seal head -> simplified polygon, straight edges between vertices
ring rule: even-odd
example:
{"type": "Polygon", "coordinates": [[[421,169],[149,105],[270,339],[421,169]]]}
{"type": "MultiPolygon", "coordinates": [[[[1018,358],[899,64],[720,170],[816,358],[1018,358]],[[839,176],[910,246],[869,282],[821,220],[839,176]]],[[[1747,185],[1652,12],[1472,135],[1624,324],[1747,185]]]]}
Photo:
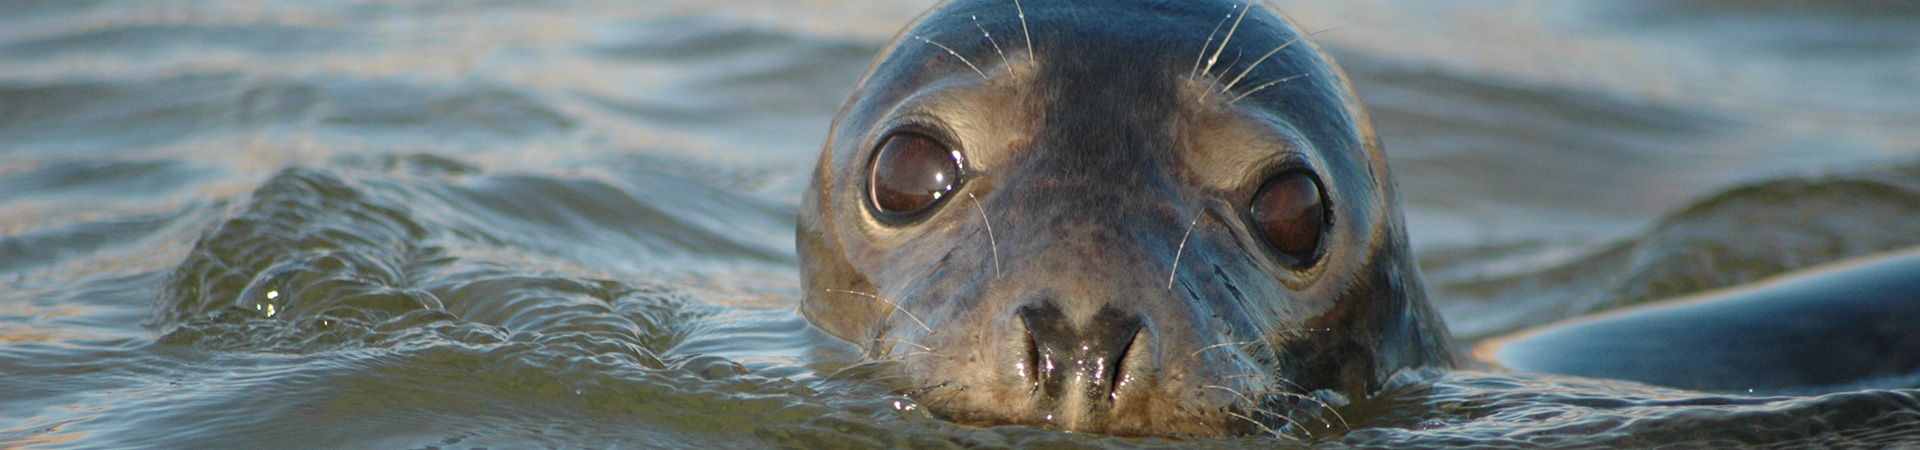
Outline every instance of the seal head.
{"type": "Polygon", "coordinates": [[[1384,155],[1358,100],[1330,58],[1271,7],[1222,1],[1086,0],[955,0],[938,5],[892,41],[859,83],[835,121],[803,202],[797,237],[805,292],[801,311],[820,329],[860,345],[887,370],[884,378],[937,414],[962,423],[1031,425],[1120,435],[1207,436],[1278,432],[1332,424],[1317,415],[1331,400],[1369,395],[1397,370],[1453,364],[1447,331],[1427,302],[1406,238],[1384,155]]]}

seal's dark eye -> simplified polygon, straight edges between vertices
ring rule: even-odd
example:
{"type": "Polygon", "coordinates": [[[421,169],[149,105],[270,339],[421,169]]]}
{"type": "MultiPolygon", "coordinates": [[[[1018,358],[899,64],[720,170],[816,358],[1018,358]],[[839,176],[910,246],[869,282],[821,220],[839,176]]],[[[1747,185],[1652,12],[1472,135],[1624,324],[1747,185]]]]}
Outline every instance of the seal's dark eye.
{"type": "Polygon", "coordinates": [[[888,137],[874,159],[869,186],[873,206],[884,216],[897,220],[907,220],[952,194],[957,187],[963,159],[961,154],[939,141],[919,133],[903,132],[888,137]]]}
{"type": "Polygon", "coordinates": [[[1250,209],[1256,229],[1290,266],[1300,267],[1312,264],[1318,256],[1326,221],[1326,215],[1320,183],[1308,172],[1295,171],[1281,174],[1267,181],[1253,197],[1250,209]]]}

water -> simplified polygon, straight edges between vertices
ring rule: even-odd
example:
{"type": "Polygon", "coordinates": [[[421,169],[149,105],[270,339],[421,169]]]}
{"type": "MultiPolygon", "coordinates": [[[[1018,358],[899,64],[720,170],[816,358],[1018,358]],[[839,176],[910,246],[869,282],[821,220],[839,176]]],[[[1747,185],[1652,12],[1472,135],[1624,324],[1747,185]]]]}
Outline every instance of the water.
{"type": "MultiPolygon", "coordinates": [[[[21,448],[891,447],[1019,446],[1148,447],[1174,444],[1009,427],[978,429],[942,422],[864,378],[854,350],[812,329],[792,311],[798,298],[791,229],[799,194],[832,114],[873,53],[927,2],[574,2],[304,1],[0,1],[0,446],[21,448]]],[[[1278,4],[1335,51],[1368,104],[1392,156],[1416,247],[1449,325],[1467,343],[1529,326],[1920,243],[1920,16],[1909,2],[1293,1],[1278,4]]],[[[1463,371],[1417,376],[1303,430],[1310,446],[1554,445],[1879,445],[1920,439],[1920,404],[1913,390],[1869,389],[1813,397],[1689,392],[1628,383],[1539,375],[1463,371]]],[[[1265,447],[1292,442],[1251,437],[1178,443],[1198,447],[1265,447]]]]}

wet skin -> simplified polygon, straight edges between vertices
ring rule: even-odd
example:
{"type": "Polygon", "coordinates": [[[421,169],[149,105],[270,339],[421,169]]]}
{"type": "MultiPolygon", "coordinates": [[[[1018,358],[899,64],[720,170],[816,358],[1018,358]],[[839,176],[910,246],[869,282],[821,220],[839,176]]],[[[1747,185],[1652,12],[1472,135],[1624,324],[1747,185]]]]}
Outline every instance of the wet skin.
{"type": "Polygon", "coordinates": [[[1920,367],[1920,302],[1920,249],[1911,249],[1820,266],[1738,287],[1557,323],[1482,343],[1473,350],[1475,358],[1512,370],[1622,379],[1697,390],[1766,394],[1819,394],[1874,388],[1910,388],[1920,367]]]}
{"type": "Polygon", "coordinates": [[[797,237],[805,291],[802,311],[818,328],[864,347],[872,360],[886,361],[884,379],[943,417],[969,424],[1021,424],[1122,435],[1204,436],[1284,432],[1320,424],[1317,412],[1331,402],[1368,395],[1399,370],[1454,365],[1447,332],[1427,301],[1409,249],[1385,157],[1363,109],[1337,65],[1271,7],[1219,1],[963,0],[940,4],[897,37],[879,56],[836,119],[804,199],[797,237]]]}

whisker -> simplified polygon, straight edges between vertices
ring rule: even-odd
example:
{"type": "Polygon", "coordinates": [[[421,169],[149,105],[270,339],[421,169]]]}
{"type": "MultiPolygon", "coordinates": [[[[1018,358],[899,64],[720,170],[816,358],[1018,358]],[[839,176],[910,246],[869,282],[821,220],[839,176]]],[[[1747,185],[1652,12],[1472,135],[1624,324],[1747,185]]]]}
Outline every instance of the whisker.
{"type": "Polygon", "coordinates": [[[920,351],[918,352],[909,352],[897,355],[898,357],[903,359],[912,356],[925,356],[948,359],[953,359],[953,356],[947,355],[943,355],[928,351],[920,351]]]}
{"type": "MultiPolygon", "coordinates": [[[[1296,398],[1314,403],[1323,410],[1332,412],[1341,423],[1342,428],[1351,428],[1350,423],[1331,405],[1322,400],[1308,395],[1281,390],[1265,389],[1244,393],[1232,388],[1218,385],[1203,385],[1202,388],[1210,388],[1224,390],[1237,396],[1248,404],[1251,410],[1282,418],[1297,427],[1306,428],[1303,424],[1280,412],[1259,406],[1260,401],[1255,397],[1272,395],[1287,398],[1296,398]]],[[[1324,417],[1318,417],[1322,423],[1330,427],[1335,425],[1324,417]]],[[[1229,379],[1258,374],[1247,373],[1225,378],[1229,379]]]]}
{"type": "Polygon", "coordinates": [[[1207,60],[1206,66],[1202,73],[1210,73],[1212,68],[1217,62],[1218,58],[1233,36],[1236,32],[1238,27],[1252,7],[1255,2],[1250,0],[1248,4],[1242,10],[1240,15],[1229,29],[1227,35],[1223,37],[1221,45],[1216,49],[1214,54],[1207,60]]]}
{"type": "MultiPolygon", "coordinates": [[[[1268,389],[1256,393],[1279,395],[1286,397],[1302,399],[1315,403],[1321,408],[1334,414],[1335,418],[1340,421],[1342,427],[1351,428],[1350,424],[1334,406],[1321,399],[1307,394],[1275,389],[1268,389]]],[[[1305,387],[1285,377],[1275,376],[1273,379],[1304,392],[1308,391],[1305,387]]],[[[1322,417],[1322,422],[1330,426],[1333,425],[1322,417]]],[[[1250,373],[1244,375],[1257,375],[1250,373]]]]}
{"type": "Polygon", "coordinates": [[[1025,40],[1028,52],[1028,57],[1030,61],[1036,57],[1033,50],[1031,36],[1025,16],[1023,8],[1018,0],[1013,0],[1016,6],[1018,17],[1021,22],[1024,40],[1025,40]]]}
{"type": "Polygon", "coordinates": [[[983,35],[990,43],[996,52],[1002,59],[1004,64],[1008,69],[1010,73],[1014,70],[1013,66],[998,44],[989,31],[985,30],[983,26],[978,22],[977,16],[970,16],[975,23],[977,28],[981,31],[983,35]]]}
{"type": "Polygon", "coordinates": [[[1191,353],[1188,358],[1192,359],[1204,352],[1211,349],[1215,348],[1244,345],[1249,344],[1256,341],[1240,341],[1238,342],[1228,342],[1216,344],[1204,347],[1191,353]]]}
{"type": "Polygon", "coordinates": [[[1246,421],[1260,428],[1267,434],[1277,438],[1298,441],[1297,437],[1288,434],[1284,434],[1267,426],[1259,421],[1244,415],[1230,411],[1222,411],[1223,413],[1246,421]]]}
{"type": "Polygon", "coordinates": [[[1232,375],[1228,375],[1222,378],[1230,379],[1252,377],[1265,377],[1269,375],[1255,372],[1249,372],[1247,373],[1243,373],[1232,375]]]}
{"type": "MultiPolygon", "coordinates": [[[[1337,409],[1323,400],[1310,395],[1278,390],[1263,390],[1254,392],[1255,395],[1274,395],[1289,398],[1294,398],[1308,401],[1313,403],[1325,411],[1333,413],[1334,417],[1341,422],[1341,427],[1347,428],[1351,427],[1350,423],[1341,415],[1337,409]]],[[[1324,417],[1320,417],[1322,423],[1331,426],[1335,425],[1330,421],[1326,420],[1324,417]]]]}
{"type": "Polygon", "coordinates": [[[1310,73],[1303,74],[1285,77],[1274,81],[1263,84],[1237,96],[1228,102],[1229,105],[1233,104],[1241,99],[1275,84],[1293,80],[1299,78],[1305,77],[1310,75],[1310,73]]]}
{"type": "MultiPolygon", "coordinates": [[[[1326,403],[1322,400],[1315,399],[1317,400],[1315,401],[1321,404],[1325,411],[1330,412],[1341,422],[1340,426],[1343,428],[1351,429],[1352,427],[1351,423],[1345,419],[1338,409],[1326,403]]],[[[1328,425],[1332,425],[1330,422],[1328,425]]]]}
{"type": "Polygon", "coordinates": [[[1336,30],[1337,27],[1304,34],[1286,42],[1268,52],[1246,68],[1242,72],[1239,76],[1222,88],[1222,92],[1230,92],[1233,86],[1237,85],[1237,83],[1271,56],[1284,49],[1300,41],[1319,34],[1336,30]]]}
{"type": "MultiPolygon", "coordinates": [[[[1247,394],[1232,388],[1216,385],[1201,385],[1202,389],[1217,389],[1226,391],[1235,396],[1251,410],[1279,418],[1298,428],[1306,428],[1302,424],[1288,416],[1258,406],[1258,401],[1247,394]]],[[[1275,436],[1290,439],[1298,439],[1290,434],[1283,434],[1250,417],[1236,413],[1228,409],[1222,409],[1222,412],[1250,422],[1275,436]]]]}
{"type": "MultiPolygon", "coordinates": [[[[1274,376],[1272,379],[1291,386],[1301,391],[1308,391],[1305,387],[1298,384],[1284,377],[1274,376]]],[[[1278,392],[1287,392],[1285,391],[1275,391],[1278,392]]],[[[1295,395],[1300,395],[1298,394],[1292,394],[1295,395]]]]}
{"type": "MultiPolygon", "coordinates": [[[[1306,428],[1304,424],[1294,419],[1290,416],[1279,412],[1273,409],[1256,406],[1248,406],[1251,411],[1265,414],[1271,416],[1281,418],[1297,428],[1304,430],[1306,428]]],[[[1330,426],[1332,424],[1322,419],[1322,422],[1330,426]]]]}
{"type": "Polygon", "coordinates": [[[951,48],[939,43],[914,34],[914,38],[935,46],[940,48],[959,59],[965,64],[985,79],[989,79],[989,77],[975,65],[963,56],[959,54],[951,48]]]}
{"type": "Polygon", "coordinates": [[[1172,267],[1168,278],[1167,289],[1171,291],[1180,261],[1180,258],[1183,253],[1185,244],[1190,236],[1192,231],[1197,224],[1198,220],[1204,216],[1204,212],[1195,214],[1197,215],[1191,222],[1189,226],[1186,230],[1178,246],[1172,267]]]}
{"type": "Polygon", "coordinates": [[[1224,386],[1207,384],[1207,385],[1198,386],[1203,389],[1217,389],[1226,391],[1242,399],[1249,399],[1249,397],[1245,394],[1236,389],[1224,386]]]}
{"type": "MultiPolygon", "coordinates": [[[[1232,67],[1236,65],[1240,58],[1245,56],[1239,52],[1236,52],[1236,57],[1223,67],[1223,74],[1232,67]]],[[[1215,87],[1219,85],[1219,83],[1223,79],[1220,77],[1214,77],[1209,83],[1205,91],[1211,93],[1215,87]]],[[[1220,90],[1223,93],[1231,92],[1224,89],[1220,90]]]]}
{"type": "MultiPolygon", "coordinates": [[[[1224,376],[1223,379],[1231,379],[1253,377],[1260,377],[1265,381],[1269,380],[1276,381],[1289,385],[1302,391],[1307,390],[1302,386],[1286,378],[1255,372],[1248,372],[1232,375],[1224,376]]],[[[1323,401],[1313,397],[1295,392],[1277,389],[1266,389],[1257,392],[1264,394],[1270,394],[1298,398],[1315,402],[1325,407],[1332,407],[1323,401]]]]}
{"type": "Polygon", "coordinates": [[[841,368],[835,371],[833,376],[837,376],[854,373],[878,373],[887,369],[896,362],[885,360],[865,359],[841,368]]]}
{"type": "Polygon", "coordinates": [[[958,398],[965,393],[966,386],[955,388],[943,383],[939,385],[920,390],[922,395],[933,394],[937,394],[943,397],[937,401],[931,398],[921,403],[924,404],[950,404],[954,399],[958,398]]]}
{"type": "Polygon", "coordinates": [[[1219,30],[1225,25],[1227,21],[1234,17],[1231,11],[1223,16],[1223,18],[1210,33],[1203,45],[1203,47],[1197,56],[1194,66],[1190,71],[1190,79],[1198,77],[1200,73],[1200,65],[1206,58],[1207,54],[1206,50],[1211,48],[1211,43],[1219,30]]]}
{"type": "Polygon", "coordinates": [[[1221,89],[1224,92],[1230,92],[1232,88],[1248,74],[1258,67],[1262,63],[1273,55],[1282,50],[1305,38],[1305,36],[1300,36],[1286,42],[1266,53],[1246,68],[1235,78],[1221,89]]]}
{"type": "Polygon", "coordinates": [[[902,344],[906,344],[917,348],[926,352],[931,352],[935,351],[931,347],[913,342],[903,340],[897,337],[889,339],[890,342],[886,345],[892,346],[902,344]]]}
{"type": "Polygon", "coordinates": [[[987,229],[988,234],[996,271],[996,280],[1002,276],[1000,261],[997,250],[997,243],[992,230],[991,223],[983,207],[977,198],[969,191],[968,196],[973,200],[977,210],[980,214],[987,229]]]}
{"type": "Polygon", "coordinates": [[[913,320],[929,333],[934,331],[926,324],[910,312],[894,301],[886,299],[877,295],[854,291],[833,289],[826,289],[827,292],[833,292],[860,295],[887,303],[913,320]]]}
{"type": "MultiPolygon", "coordinates": [[[[867,381],[882,384],[893,384],[888,382],[899,380],[908,382],[912,381],[912,377],[907,374],[887,374],[862,377],[867,381]]],[[[913,388],[904,386],[893,390],[894,393],[898,394],[907,389],[913,388]]]]}
{"type": "MultiPolygon", "coordinates": [[[[1290,416],[1271,409],[1260,407],[1250,407],[1253,411],[1265,414],[1270,416],[1279,418],[1285,421],[1290,425],[1303,432],[1307,431],[1307,426],[1303,423],[1295,419],[1290,416]]],[[[1329,426],[1333,425],[1322,418],[1321,422],[1329,426]]],[[[1294,435],[1288,434],[1289,437],[1295,437],[1294,435]]]]}

